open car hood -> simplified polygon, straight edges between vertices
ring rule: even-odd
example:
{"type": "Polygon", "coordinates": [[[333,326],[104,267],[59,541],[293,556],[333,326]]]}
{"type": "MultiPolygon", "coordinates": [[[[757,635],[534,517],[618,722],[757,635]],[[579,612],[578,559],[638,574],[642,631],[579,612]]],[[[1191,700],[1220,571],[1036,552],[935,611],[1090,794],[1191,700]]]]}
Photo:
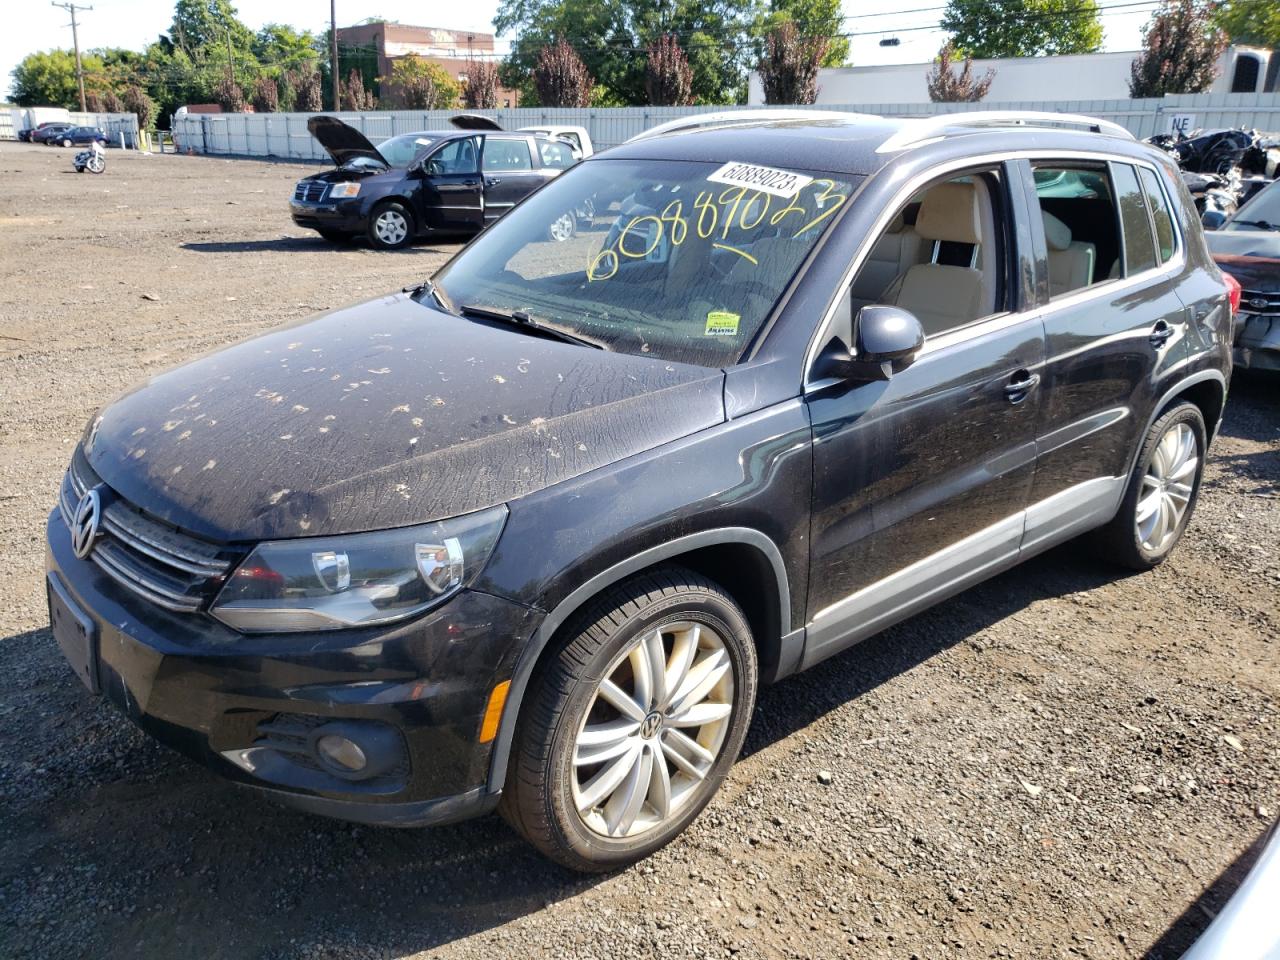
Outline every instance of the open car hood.
{"type": "Polygon", "coordinates": [[[450,118],[451,125],[458,129],[469,130],[482,130],[499,131],[503,129],[497,121],[481,115],[471,114],[461,114],[450,118]]]}
{"type": "Polygon", "coordinates": [[[308,130],[333,159],[336,165],[341,166],[359,157],[369,158],[385,166],[386,160],[362,133],[349,125],[335,118],[321,115],[311,117],[307,123],[308,130]]]}

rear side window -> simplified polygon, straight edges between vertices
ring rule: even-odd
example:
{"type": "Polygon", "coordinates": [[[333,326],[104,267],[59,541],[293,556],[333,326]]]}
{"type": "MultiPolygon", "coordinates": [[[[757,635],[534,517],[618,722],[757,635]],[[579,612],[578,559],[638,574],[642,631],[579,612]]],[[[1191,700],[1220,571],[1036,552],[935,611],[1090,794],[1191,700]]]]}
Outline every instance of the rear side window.
{"type": "Polygon", "coordinates": [[[1114,163],[1112,168],[1120,210],[1125,254],[1126,275],[1130,276],[1155,267],[1157,263],[1151,218],[1134,168],[1128,164],[1114,163]]]}
{"type": "Polygon", "coordinates": [[[567,144],[554,142],[538,142],[537,147],[540,154],[542,167],[549,168],[564,169],[573,165],[574,161],[571,148],[567,144]]]}
{"type": "Polygon", "coordinates": [[[1155,226],[1158,256],[1161,264],[1166,263],[1172,256],[1176,246],[1176,241],[1171,214],[1165,194],[1159,182],[1159,177],[1155,171],[1146,167],[1138,167],[1139,173],[1155,226]]]}
{"type": "Polygon", "coordinates": [[[515,140],[487,138],[482,159],[482,169],[487,172],[494,172],[532,169],[530,154],[528,144],[524,139],[515,140]]]}

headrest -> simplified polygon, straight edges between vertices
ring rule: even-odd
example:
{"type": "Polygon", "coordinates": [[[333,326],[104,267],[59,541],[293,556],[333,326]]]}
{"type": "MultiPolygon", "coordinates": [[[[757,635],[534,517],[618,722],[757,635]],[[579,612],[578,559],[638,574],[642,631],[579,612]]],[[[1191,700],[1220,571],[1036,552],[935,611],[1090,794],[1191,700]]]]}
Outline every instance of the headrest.
{"type": "Polygon", "coordinates": [[[1059,251],[1068,250],[1072,239],[1072,232],[1066,224],[1050,213],[1042,211],[1046,241],[1050,249],[1059,251]]]}
{"type": "Polygon", "coordinates": [[[902,232],[906,226],[904,213],[900,210],[890,222],[886,229],[886,233],[895,234],[902,232]]]}
{"type": "Polygon", "coordinates": [[[922,200],[915,227],[917,233],[926,240],[972,244],[978,244],[981,232],[977,192],[972,184],[961,182],[948,182],[930,188],[922,200]]]}

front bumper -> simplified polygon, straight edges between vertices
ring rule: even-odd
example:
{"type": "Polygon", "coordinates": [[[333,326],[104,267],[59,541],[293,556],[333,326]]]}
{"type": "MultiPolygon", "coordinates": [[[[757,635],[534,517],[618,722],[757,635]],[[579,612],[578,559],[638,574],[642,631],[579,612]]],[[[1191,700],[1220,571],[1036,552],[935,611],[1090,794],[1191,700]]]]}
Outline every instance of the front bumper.
{"type": "Polygon", "coordinates": [[[410,826],[453,821],[484,813],[497,802],[487,789],[491,744],[478,742],[489,695],[497,683],[509,678],[519,651],[542,617],[536,610],[486,594],[467,590],[421,618],[392,626],[307,634],[242,636],[204,614],[171,613],[149,603],[107,577],[94,563],[75,558],[66,525],[56,509],[48,518],[46,567],[50,579],[88,623],[93,638],[82,677],[148,734],[226,777],[312,812],[369,823],[410,826]],[[355,781],[339,778],[298,748],[311,728],[336,721],[393,729],[404,761],[369,780],[355,781]]]}
{"type": "Polygon", "coordinates": [[[307,202],[296,200],[290,200],[290,212],[295,225],[309,229],[321,229],[354,233],[363,232],[366,226],[359,197],[333,202],[307,202]]]}
{"type": "Polygon", "coordinates": [[[1233,357],[1235,366],[1246,369],[1280,371],[1280,316],[1257,315],[1241,313],[1238,320],[1239,328],[1236,336],[1233,357]]]}

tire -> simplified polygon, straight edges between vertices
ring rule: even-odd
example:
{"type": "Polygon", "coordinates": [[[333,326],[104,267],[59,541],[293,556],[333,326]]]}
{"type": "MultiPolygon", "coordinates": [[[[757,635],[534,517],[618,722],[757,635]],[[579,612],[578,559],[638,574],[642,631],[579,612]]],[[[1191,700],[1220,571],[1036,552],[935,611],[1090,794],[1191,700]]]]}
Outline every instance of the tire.
{"type": "Polygon", "coordinates": [[[340,231],[317,228],[317,233],[325,240],[332,243],[344,243],[349,242],[352,238],[350,234],[340,231]]]}
{"type": "Polygon", "coordinates": [[[550,224],[547,229],[547,238],[552,241],[563,242],[571,239],[576,235],[577,227],[577,217],[573,211],[567,211],[550,224]]]}
{"type": "Polygon", "coordinates": [[[378,204],[371,213],[367,230],[368,240],[374,248],[387,250],[404,248],[413,239],[415,228],[413,216],[403,204],[393,201],[378,204]]]}
{"type": "Polygon", "coordinates": [[[1194,404],[1182,401],[1157,419],[1146,435],[1117,516],[1098,531],[1095,542],[1106,558],[1134,570],[1149,570],[1164,562],[1180,540],[1193,513],[1201,486],[1207,443],[1207,434],[1202,414],[1194,404]],[[1158,524],[1162,533],[1156,535],[1158,524]]]}
{"type": "Polygon", "coordinates": [[[749,627],[740,608],[723,589],[695,572],[668,566],[623,582],[602,593],[572,625],[535,675],[519,721],[500,811],[512,827],[548,858],[575,871],[594,873],[618,869],[652,854],[680,834],[711,799],[740,752],[755,701],[758,662],[749,627]],[[646,683],[641,677],[661,656],[663,681],[646,683]],[[670,683],[676,687],[675,697],[662,689],[670,683]],[[608,679],[613,693],[600,693],[608,679]],[[629,714],[613,704],[626,702],[629,714]],[[581,761],[595,754],[600,762],[581,761]]]}
{"type": "Polygon", "coordinates": [[[67,149],[73,145],[71,139],[62,139],[62,146],[67,149]]]}

